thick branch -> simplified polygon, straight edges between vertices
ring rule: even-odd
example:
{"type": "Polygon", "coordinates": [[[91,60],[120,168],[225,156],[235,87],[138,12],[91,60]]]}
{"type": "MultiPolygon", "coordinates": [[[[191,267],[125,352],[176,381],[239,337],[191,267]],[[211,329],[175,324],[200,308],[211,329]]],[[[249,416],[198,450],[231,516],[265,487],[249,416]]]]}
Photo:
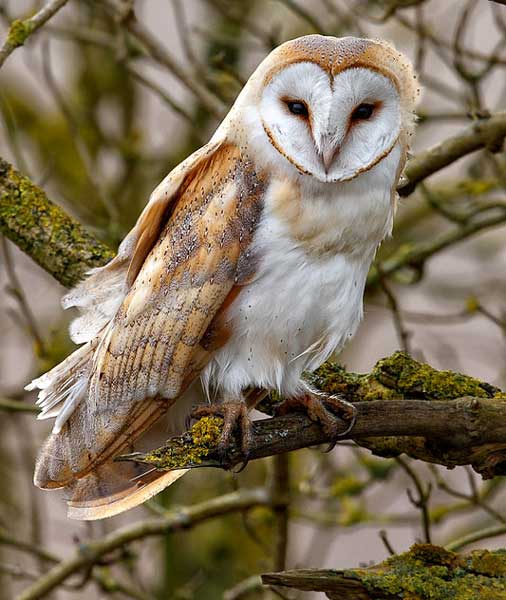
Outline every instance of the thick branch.
{"type": "Polygon", "coordinates": [[[105,264],[115,253],[86,231],[84,227],[49,200],[43,191],[0,157],[0,232],[14,242],[36,262],[64,285],[68,287],[76,284],[87,270],[105,264]]]}
{"type": "Polygon", "coordinates": [[[33,16],[24,20],[15,20],[11,25],[6,39],[0,50],[0,68],[5,61],[16,48],[23,45],[30,35],[31,35],[40,28],[60,10],[69,0],[51,0],[33,16]]]}
{"type": "Polygon", "coordinates": [[[286,587],[299,590],[324,592],[329,599],[350,600],[370,600],[382,598],[393,600],[405,598],[415,598],[437,600],[446,600],[450,598],[487,598],[491,600],[501,600],[506,595],[506,559],[502,551],[491,552],[486,550],[476,550],[466,555],[459,555],[439,547],[426,544],[416,544],[408,552],[394,556],[380,564],[365,568],[337,570],[302,569],[261,575],[264,584],[286,587]]]}
{"type": "MultiPolygon", "coordinates": [[[[312,384],[324,392],[340,396],[354,402],[357,412],[357,421],[351,432],[341,439],[352,439],[359,445],[365,447],[382,456],[395,456],[403,453],[418,459],[451,467],[469,464],[486,478],[506,472],[506,395],[490,385],[470,377],[450,372],[438,371],[415,361],[403,353],[396,353],[391,358],[380,360],[369,375],[357,375],[346,372],[338,366],[327,363],[314,374],[309,376],[312,384]]],[[[184,468],[213,467],[230,468],[244,461],[238,444],[232,446],[226,456],[222,457],[218,450],[222,421],[215,417],[206,417],[195,424],[190,431],[179,437],[170,439],[164,446],[146,454],[137,453],[118,458],[151,465],[161,470],[184,468]]],[[[319,426],[303,414],[293,414],[257,421],[253,425],[253,440],[249,461],[333,441],[319,426]]],[[[271,412],[273,407],[261,405],[262,411],[271,412]]]]}

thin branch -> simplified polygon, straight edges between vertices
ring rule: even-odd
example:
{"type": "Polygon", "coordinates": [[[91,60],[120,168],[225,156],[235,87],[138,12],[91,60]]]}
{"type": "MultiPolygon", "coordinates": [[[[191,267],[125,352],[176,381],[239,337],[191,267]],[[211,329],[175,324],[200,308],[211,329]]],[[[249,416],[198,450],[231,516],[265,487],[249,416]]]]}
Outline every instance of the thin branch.
{"type": "Polygon", "coordinates": [[[245,511],[257,506],[271,506],[271,495],[262,487],[230,493],[190,507],[183,507],[167,512],[163,519],[142,521],[117,530],[98,540],[93,540],[86,544],[81,544],[74,554],[69,558],[61,562],[18,596],[16,600],[34,600],[44,597],[56,588],[70,576],[97,563],[101,558],[115,550],[135,541],[176,531],[182,528],[189,528],[209,519],[235,512],[245,511]]]}
{"type": "Polygon", "coordinates": [[[294,0],[278,0],[279,3],[285,6],[309,25],[310,28],[316,32],[324,35],[328,35],[325,28],[322,23],[319,22],[313,13],[302,6],[298,5],[294,0]]]}
{"type": "Polygon", "coordinates": [[[457,551],[475,542],[500,536],[506,534],[506,524],[502,524],[471,532],[446,544],[446,548],[451,551],[457,551]]]}
{"type": "Polygon", "coordinates": [[[6,39],[3,45],[0,49],[0,68],[15,49],[23,45],[30,36],[40,28],[62,8],[67,4],[68,0],[50,0],[43,8],[30,18],[23,20],[15,20],[11,25],[6,39]]]}
{"type": "Polygon", "coordinates": [[[499,112],[487,119],[480,119],[458,134],[444,141],[432,148],[422,152],[409,161],[404,173],[406,180],[399,185],[398,191],[401,196],[406,196],[412,193],[418,184],[429,176],[442,169],[466,155],[485,147],[494,152],[498,152],[502,149],[506,132],[506,112],[499,112]]]}
{"type": "MultiPolygon", "coordinates": [[[[58,556],[35,544],[22,541],[10,535],[2,530],[0,530],[0,545],[6,546],[28,554],[39,559],[42,563],[59,564],[61,560],[58,556]]],[[[97,569],[90,574],[93,579],[100,587],[104,591],[112,593],[119,592],[128,597],[138,600],[147,600],[147,596],[138,591],[126,586],[113,577],[110,572],[103,569],[97,569]]],[[[69,589],[75,589],[76,586],[64,586],[69,589]]],[[[38,581],[41,575],[37,575],[36,580],[38,581]]]]}
{"type": "MultiPolygon", "coordinates": [[[[129,17],[122,20],[122,24],[127,30],[146,50],[148,54],[157,62],[162,65],[180,81],[198,100],[213,116],[219,119],[223,118],[223,111],[224,107],[220,100],[205,87],[201,86],[170,54],[165,47],[142,24],[132,17],[129,17]]],[[[120,16],[118,10],[114,2],[110,1],[106,3],[114,10],[116,16],[120,16]]]]}
{"type": "Polygon", "coordinates": [[[7,290],[13,297],[17,303],[24,322],[24,326],[32,339],[34,344],[37,356],[43,356],[45,353],[45,347],[43,339],[39,331],[38,324],[28,301],[24,293],[19,279],[16,272],[8,245],[4,236],[0,234],[0,249],[3,256],[6,271],[9,282],[7,290]]]}
{"type": "Polygon", "coordinates": [[[418,475],[414,469],[401,457],[397,457],[397,462],[413,482],[415,486],[418,495],[418,499],[414,497],[409,488],[407,491],[408,498],[413,505],[420,510],[425,543],[431,543],[431,520],[429,512],[429,501],[432,489],[430,483],[425,488],[418,475]]]}
{"type": "Polygon", "coordinates": [[[0,411],[11,412],[21,412],[36,413],[40,412],[39,407],[28,403],[16,400],[0,397],[0,411]]]}
{"type": "Polygon", "coordinates": [[[381,277],[387,277],[405,268],[411,268],[414,272],[413,282],[419,281],[424,265],[427,259],[443,250],[480,233],[490,228],[506,224],[506,207],[497,205],[488,210],[475,213],[474,218],[469,218],[462,226],[451,229],[432,240],[411,245],[402,245],[390,256],[382,261],[378,268],[373,265],[367,280],[369,286],[378,284],[381,277]]]}

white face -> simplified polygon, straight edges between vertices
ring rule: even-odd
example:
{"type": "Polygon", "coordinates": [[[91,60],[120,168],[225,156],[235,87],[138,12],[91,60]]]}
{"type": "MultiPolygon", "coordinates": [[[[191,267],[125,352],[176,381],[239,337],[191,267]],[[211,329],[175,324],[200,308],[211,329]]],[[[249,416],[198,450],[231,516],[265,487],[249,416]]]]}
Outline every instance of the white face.
{"type": "Polygon", "coordinates": [[[260,115],[266,132],[276,149],[300,171],[311,175],[324,182],[349,180],[371,167],[389,153],[399,136],[401,124],[399,94],[390,79],[368,68],[354,67],[337,74],[334,78],[316,64],[307,62],[290,65],[275,75],[265,88],[260,101],[260,115]]]}

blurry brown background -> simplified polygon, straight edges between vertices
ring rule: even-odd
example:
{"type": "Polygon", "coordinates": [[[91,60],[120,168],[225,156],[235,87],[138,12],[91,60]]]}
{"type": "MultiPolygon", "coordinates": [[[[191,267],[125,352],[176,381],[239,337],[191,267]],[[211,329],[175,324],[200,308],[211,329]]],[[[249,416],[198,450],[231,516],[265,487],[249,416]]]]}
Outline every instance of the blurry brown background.
{"type": "MultiPolygon", "coordinates": [[[[172,167],[208,139],[219,122],[171,70],[150,56],[105,1],[71,1],[22,48],[17,49],[0,70],[0,153],[113,248],[135,221],[151,190],[172,167]]],[[[418,65],[424,90],[413,154],[465,128],[472,118],[505,108],[506,8],[485,0],[375,1],[303,0],[140,0],[130,3],[149,36],[166,49],[188,77],[210,91],[227,108],[250,73],[272,47],[289,38],[317,31],[335,35],[357,35],[390,39],[418,65]]],[[[501,387],[506,387],[506,245],[504,227],[497,226],[432,255],[419,273],[401,271],[389,282],[410,354],[439,368],[463,371],[501,387]]],[[[419,511],[407,499],[406,489],[413,484],[395,462],[374,458],[364,450],[338,446],[329,456],[308,449],[291,456],[293,499],[289,529],[288,566],[348,567],[384,559],[388,554],[377,532],[384,528],[397,553],[422,536],[419,511]]],[[[268,461],[252,464],[238,476],[217,471],[192,472],[148,506],[103,522],[90,524],[68,521],[60,494],[33,489],[31,480],[36,449],[51,427],[50,422],[36,422],[32,414],[0,413],[0,537],[6,534],[64,557],[84,540],[150,516],[161,507],[195,503],[239,487],[262,484],[270,467],[268,461]]],[[[232,515],[134,546],[111,567],[114,576],[129,583],[144,598],[217,598],[244,578],[271,569],[272,513],[258,508],[244,516],[232,515]]],[[[7,241],[0,255],[0,397],[34,400],[22,390],[27,381],[71,352],[66,330],[70,317],[58,305],[64,289],[7,241]]],[[[423,244],[459,226],[455,216],[494,200],[505,202],[506,172],[504,156],[479,153],[462,160],[427,180],[425,187],[401,201],[394,237],[383,246],[380,260],[405,244],[423,244]]],[[[436,472],[465,496],[457,498],[438,487],[434,468],[412,462],[422,481],[432,481],[433,541],[444,543],[465,533],[501,521],[505,484],[498,480],[484,484],[464,469],[436,472]],[[474,484],[479,486],[488,504],[501,514],[495,516],[471,499],[474,484]]],[[[348,369],[363,372],[402,344],[385,291],[374,289],[366,297],[365,322],[339,359],[348,369]]],[[[0,598],[12,598],[48,564],[0,543],[0,598]]],[[[26,17],[42,4],[27,0],[0,0],[0,40],[5,38],[10,20],[26,17]]],[[[56,598],[123,598],[129,594],[107,591],[90,581],[80,590],[78,577],[52,595],[56,598]]],[[[506,535],[486,542],[488,548],[504,546],[506,535]]]]}

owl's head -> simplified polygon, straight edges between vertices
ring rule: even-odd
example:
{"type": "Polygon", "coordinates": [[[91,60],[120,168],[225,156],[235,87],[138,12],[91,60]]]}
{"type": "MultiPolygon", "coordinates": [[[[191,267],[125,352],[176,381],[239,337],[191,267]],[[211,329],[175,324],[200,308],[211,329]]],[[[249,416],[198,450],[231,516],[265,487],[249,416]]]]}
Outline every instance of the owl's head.
{"type": "Polygon", "coordinates": [[[298,171],[324,182],[347,181],[368,170],[389,154],[400,138],[407,147],[414,123],[414,109],[419,91],[416,79],[410,62],[387,42],[349,37],[340,38],[310,35],[287,42],[276,49],[263,61],[251,78],[238,102],[246,110],[250,128],[256,121],[255,137],[261,136],[298,171]]]}

